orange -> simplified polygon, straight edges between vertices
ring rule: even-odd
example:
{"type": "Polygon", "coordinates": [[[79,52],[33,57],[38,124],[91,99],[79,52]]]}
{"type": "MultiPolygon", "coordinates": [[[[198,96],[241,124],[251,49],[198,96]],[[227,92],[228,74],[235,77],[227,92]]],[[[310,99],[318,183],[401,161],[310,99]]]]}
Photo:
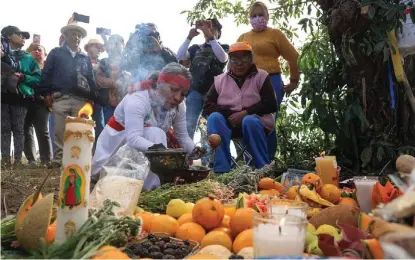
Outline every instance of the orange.
{"type": "Polygon", "coordinates": [[[213,231],[221,231],[225,233],[232,239],[232,234],[230,228],[222,227],[218,227],[212,230],[211,229],[211,233],[213,231]]]}
{"type": "Polygon", "coordinates": [[[188,259],[221,259],[217,257],[209,254],[196,254],[194,255],[193,255],[189,257],[186,258],[188,259]]]}
{"type": "Polygon", "coordinates": [[[181,225],[185,223],[193,222],[193,220],[192,213],[187,213],[183,214],[183,215],[179,217],[179,220],[178,218],[179,225],[181,225]]]}
{"type": "Polygon", "coordinates": [[[242,249],[246,247],[253,247],[253,229],[247,229],[240,233],[235,239],[233,243],[233,252],[236,254],[242,249]]]}
{"type": "Polygon", "coordinates": [[[308,173],[304,175],[302,179],[302,184],[305,184],[309,186],[314,186],[314,187],[318,193],[319,193],[322,187],[321,179],[320,178],[317,174],[312,173],[308,173]]]}
{"type": "Polygon", "coordinates": [[[343,197],[345,198],[341,198],[337,205],[350,205],[354,206],[359,207],[358,203],[353,199],[348,197],[343,197]]]}
{"type": "Polygon", "coordinates": [[[205,236],[203,238],[201,242],[201,248],[203,248],[210,245],[220,245],[225,247],[230,250],[232,250],[232,241],[231,239],[225,232],[221,231],[211,231],[205,236]]]}
{"type": "Polygon", "coordinates": [[[295,186],[293,186],[288,190],[287,195],[287,199],[291,200],[295,200],[297,195],[299,186],[297,185],[295,186]]]}
{"type": "Polygon", "coordinates": [[[225,214],[223,205],[220,201],[216,199],[213,195],[209,195],[209,197],[198,200],[195,205],[192,211],[193,221],[203,226],[207,230],[212,229],[220,225],[225,214]]]}
{"type": "Polygon", "coordinates": [[[231,228],[230,227],[230,223],[231,217],[227,215],[225,215],[219,227],[231,228]]]}
{"type": "Polygon", "coordinates": [[[276,181],[275,180],[273,189],[277,190],[280,194],[281,193],[285,191],[285,187],[280,183],[276,181]]]}
{"type": "Polygon", "coordinates": [[[259,182],[259,188],[262,190],[269,190],[274,188],[274,180],[270,178],[262,178],[259,182]]]}
{"type": "Polygon", "coordinates": [[[251,229],[253,225],[253,216],[258,213],[253,209],[251,208],[241,208],[237,210],[235,214],[231,219],[230,224],[231,230],[233,237],[236,237],[238,234],[247,229],[251,229]]]}
{"type": "Polygon", "coordinates": [[[259,193],[262,195],[279,196],[280,195],[280,191],[279,193],[278,191],[274,189],[270,189],[268,190],[261,190],[259,193]]]}
{"type": "Polygon", "coordinates": [[[224,206],[225,215],[229,215],[227,216],[232,217],[235,213],[236,209],[236,205],[234,204],[226,204],[222,205],[224,206]]]}
{"type": "Polygon", "coordinates": [[[160,232],[161,233],[167,233],[171,236],[174,236],[177,231],[178,227],[179,229],[179,224],[177,220],[176,219],[172,217],[167,215],[162,214],[154,217],[153,218],[152,222],[149,234],[150,233],[160,232]]]}
{"type": "Polygon", "coordinates": [[[186,240],[191,240],[196,241],[200,244],[202,240],[206,233],[204,229],[201,225],[198,224],[193,222],[188,222],[190,223],[185,223],[181,225],[178,229],[176,233],[176,237],[177,239],[186,240]]]}
{"type": "Polygon", "coordinates": [[[98,252],[92,259],[130,259],[127,255],[117,248],[112,246],[104,246],[100,248],[98,252]]]}
{"type": "Polygon", "coordinates": [[[56,220],[51,224],[50,224],[47,230],[47,232],[45,240],[47,244],[52,244],[50,243],[54,242],[56,234],[56,220]]]}
{"type": "Polygon", "coordinates": [[[324,199],[331,202],[331,203],[336,204],[340,201],[341,197],[341,194],[339,188],[332,184],[324,184],[320,192],[320,196],[324,199]]]}
{"type": "Polygon", "coordinates": [[[140,212],[142,213],[137,213],[136,212],[135,217],[138,218],[140,217],[142,222],[142,227],[143,231],[147,232],[148,234],[150,231],[150,230],[152,223],[153,217],[154,217],[152,213],[150,212],[140,212]]]}

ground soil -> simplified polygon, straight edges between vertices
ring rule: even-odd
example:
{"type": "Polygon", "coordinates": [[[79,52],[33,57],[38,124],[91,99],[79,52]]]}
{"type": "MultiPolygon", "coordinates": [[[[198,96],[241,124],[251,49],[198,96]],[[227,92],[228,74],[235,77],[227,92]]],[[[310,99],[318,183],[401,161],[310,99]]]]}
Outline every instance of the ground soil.
{"type": "MultiPolygon", "coordinates": [[[[12,214],[16,214],[20,206],[28,196],[35,192],[49,172],[50,170],[43,168],[39,168],[35,169],[4,170],[1,171],[1,217],[12,214]]],[[[49,177],[42,189],[42,193],[43,195],[51,193],[55,193],[55,200],[56,202],[59,189],[59,185],[60,173],[58,169],[55,169],[49,177]]]]}

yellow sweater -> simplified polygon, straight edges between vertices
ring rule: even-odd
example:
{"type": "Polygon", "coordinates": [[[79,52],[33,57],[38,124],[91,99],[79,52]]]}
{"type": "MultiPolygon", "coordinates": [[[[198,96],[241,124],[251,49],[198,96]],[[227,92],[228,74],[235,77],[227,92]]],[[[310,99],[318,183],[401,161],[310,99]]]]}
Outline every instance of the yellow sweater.
{"type": "Polygon", "coordinates": [[[254,58],[254,61],[257,67],[266,71],[270,74],[277,73],[281,73],[281,67],[278,58],[281,56],[288,62],[290,70],[290,80],[299,80],[300,73],[297,65],[297,61],[299,54],[292,44],[288,40],[284,33],[277,29],[269,28],[261,32],[257,32],[251,31],[243,34],[238,38],[238,42],[244,41],[248,43],[252,46],[254,58]]]}

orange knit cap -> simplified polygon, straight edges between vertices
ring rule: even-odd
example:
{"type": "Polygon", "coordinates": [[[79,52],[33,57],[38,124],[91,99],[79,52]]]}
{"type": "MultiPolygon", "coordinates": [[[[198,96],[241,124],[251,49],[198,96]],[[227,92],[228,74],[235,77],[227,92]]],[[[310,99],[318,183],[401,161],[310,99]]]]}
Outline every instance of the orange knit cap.
{"type": "Polygon", "coordinates": [[[229,53],[235,52],[238,51],[247,51],[252,52],[252,48],[248,43],[244,42],[238,42],[236,43],[235,43],[230,46],[229,53]]]}

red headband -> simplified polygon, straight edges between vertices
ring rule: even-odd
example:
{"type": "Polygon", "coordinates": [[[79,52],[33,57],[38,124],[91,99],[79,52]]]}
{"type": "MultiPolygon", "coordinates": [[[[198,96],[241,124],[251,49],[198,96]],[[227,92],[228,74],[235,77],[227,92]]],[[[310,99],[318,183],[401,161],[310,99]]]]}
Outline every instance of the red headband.
{"type": "Polygon", "coordinates": [[[161,73],[160,72],[157,82],[160,83],[165,83],[172,84],[172,83],[180,87],[181,88],[188,88],[190,84],[190,80],[180,75],[161,73]]]}

